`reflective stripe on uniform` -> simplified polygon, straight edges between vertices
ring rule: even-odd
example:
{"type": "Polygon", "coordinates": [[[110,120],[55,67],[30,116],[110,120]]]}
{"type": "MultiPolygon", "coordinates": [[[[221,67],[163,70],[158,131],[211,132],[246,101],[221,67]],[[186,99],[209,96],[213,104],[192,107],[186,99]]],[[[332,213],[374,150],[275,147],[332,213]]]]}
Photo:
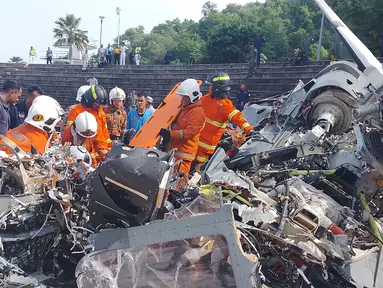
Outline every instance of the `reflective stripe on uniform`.
{"type": "Polygon", "coordinates": [[[94,153],[93,154],[92,152],[91,157],[97,157],[100,155],[96,152],[94,153]]]}
{"type": "Polygon", "coordinates": [[[230,80],[230,77],[228,76],[219,76],[221,77],[217,77],[213,78],[213,83],[215,81],[219,81],[230,80]]]}
{"type": "Polygon", "coordinates": [[[200,141],[200,142],[197,144],[203,148],[210,150],[215,150],[216,146],[212,146],[207,144],[200,141]]]}
{"type": "Polygon", "coordinates": [[[95,85],[92,85],[91,89],[92,95],[94,99],[97,99],[97,95],[95,91],[95,85]]]}
{"type": "Polygon", "coordinates": [[[175,152],[175,156],[178,157],[179,157],[186,160],[192,160],[190,161],[194,160],[195,156],[194,154],[190,154],[179,152],[175,152]]]}
{"type": "Polygon", "coordinates": [[[243,130],[247,127],[250,127],[250,124],[248,123],[246,123],[242,125],[241,130],[243,130]]]}
{"type": "Polygon", "coordinates": [[[106,143],[111,143],[112,141],[109,137],[106,141],[106,143]]]}
{"type": "Polygon", "coordinates": [[[73,122],[74,121],[67,121],[67,125],[71,125],[73,122]]]}
{"type": "Polygon", "coordinates": [[[182,140],[184,139],[184,131],[182,130],[178,130],[178,133],[181,141],[182,140]]]}
{"type": "Polygon", "coordinates": [[[203,163],[207,161],[208,159],[204,157],[199,156],[195,159],[200,163],[203,163]]]}
{"type": "Polygon", "coordinates": [[[226,128],[226,123],[222,123],[220,122],[214,121],[206,117],[205,118],[206,123],[208,123],[212,125],[223,129],[226,128]]]}
{"type": "Polygon", "coordinates": [[[228,119],[230,122],[234,116],[238,113],[240,113],[240,111],[238,110],[234,110],[229,114],[228,119]]]}

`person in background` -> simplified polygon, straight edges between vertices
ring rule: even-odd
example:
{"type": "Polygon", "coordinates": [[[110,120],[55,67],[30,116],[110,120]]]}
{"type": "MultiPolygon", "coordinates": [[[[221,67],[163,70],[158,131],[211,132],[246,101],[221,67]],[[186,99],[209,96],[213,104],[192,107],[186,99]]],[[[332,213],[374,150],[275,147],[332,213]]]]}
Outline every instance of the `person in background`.
{"type": "Polygon", "coordinates": [[[85,51],[82,57],[83,63],[83,68],[87,68],[89,64],[89,57],[88,50],[85,50],[85,51]]]}
{"type": "MultiPolygon", "coordinates": [[[[56,125],[60,122],[61,118],[57,108],[57,104],[50,101],[42,101],[37,103],[33,103],[25,120],[21,125],[7,132],[4,137],[1,138],[1,142],[5,143],[13,149],[18,148],[23,152],[28,153],[32,153],[36,151],[41,154],[43,154],[49,146],[49,141],[54,133],[56,125]]],[[[9,154],[13,154],[10,150],[4,147],[0,147],[0,150],[2,150],[9,154]]]]}
{"type": "Polygon", "coordinates": [[[307,64],[306,63],[308,60],[308,56],[310,52],[310,48],[311,44],[315,43],[315,40],[311,37],[309,33],[308,34],[307,32],[306,37],[302,42],[302,52],[303,59],[302,57],[303,64],[307,64]]]}
{"type": "Polygon", "coordinates": [[[337,60],[335,55],[331,55],[331,60],[330,64],[332,64],[336,63],[336,59],[337,60]]]}
{"type": "Polygon", "coordinates": [[[105,53],[106,51],[102,44],[101,44],[99,49],[98,50],[98,60],[100,66],[104,61],[105,57],[105,53]]]}
{"type": "Polygon", "coordinates": [[[121,88],[115,87],[110,91],[109,96],[111,106],[106,107],[105,109],[107,125],[111,140],[114,141],[120,140],[123,135],[126,126],[127,118],[127,114],[124,108],[124,102],[126,97],[125,93],[121,88]]]}
{"type": "Polygon", "coordinates": [[[129,61],[130,65],[134,65],[135,61],[135,56],[133,50],[129,53],[129,61]]]}
{"type": "Polygon", "coordinates": [[[108,65],[111,65],[111,61],[112,57],[113,49],[109,43],[108,46],[106,49],[105,56],[106,54],[106,61],[108,65]]]}
{"type": "Polygon", "coordinates": [[[170,130],[162,128],[159,133],[163,138],[162,146],[166,146],[166,152],[176,148],[175,157],[176,162],[181,161],[178,167],[175,167],[175,172],[182,173],[184,175],[177,180],[176,189],[178,191],[183,191],[188,181],[188,174],[198,149],[199,137],[205,123],[205,114],[200,100],[202,96],[198,82],[194,79],[187,79],[181,83],[176,92],[176,97],[182,97],[182,109],[179,115],[173,123],[170,130]]]}
{"type": "Polygon", "coordinates": [[[241,81],[240,88],[237,92],[236,98],[234,107],[240,111],[242,111],[246,103],[250,101],[250,94],[248,90],[246,89],[246,85],[243,81],[242,83],[241,81]]]}
{"type": "Polygon", "coordinates": [[[154,102],[153,98],[149,96],[145,97],[147,98],[147,109],[153,112],[153,114],[156,110],[153,106],[153,102],[154,102]]]}
{"type": "Polygon", "coordinates": [[[254,41],[254,48],[257,50],[256,61],[257,70],[259,70],[261,56],[262,50],[262,46],[265,42],[265,41],[261,36],[257,35],[254,41]]]}
{"type": "Polygon", "coordinates": [[[29,53],[29,63],[32,64],[33,64],[35,59],[37,55],[35,50],[31,45],[29,53]]]}
{"type": "Polygon", "coordinates": [[[91,113],[87,112],[83,112],[78,115],[73,123],[65,128],[62,134],[61,142],[64,146],[65,143],[70,143],[71,146],[83,146],[88,151],[91,156],[92,160],[93,166],[104,159],[99,155],[104,155],[108,149],[108,148],[103,141],[102,135],[97,133],[98,129],[98,124],[96,118],[91,113]]]}
{"type": "Polygon", "coordinates": [[[120,61],[120,65],[125,66],[126,54],[126,47],[124,42],[123,41],[120,49],[121,50],[120,61]]]}
{"type": "Polygon", "coordinates": [[[380,46],[380,57],[383,57],[383,33],[381,34],[381,38],[380,43],[381,41],[380,46]]]}
{"type": "Polygon", "coordinates": [[[131,90],[131,92],[127,97],[125,103],[125,108],[127,112],[128,114],[128,112],[137,108],[137,94],[135,90],[131,90]]]}
{"type": "Polygon", "coordinates": [[[257,53],[255,49],[253,44],[251,44],[250,47],[250,55],[249,64],[248,77],[246,78],[252,77],[253,74],[256,73],[256,69],[255,69],[257,53]]]}
{"type": "Polygon", "coordinates": [[[192,65],[195,64],[196,64],[196,62],[195,58],[191,52],[189,55],[189,59],[188,64],[192,65]]]}
{"type": "Polygon", "coordinates": [[[22,101],[18,101],[17,104],[13,105],[11,110],[10,108],[10,129],[13,129],[22,124],[27,116],[29,108],[30,108],[34,99],[39,96],[44,95],[44,94],[41,88],[37,86],[32,86],[28,88],[26,100],[22,101]]]}
{"type": "Polygon", "coordinates": [[[90,78],[86,79],[87,82],[89,86],[98,85],[98,80],[95,78],[93,73],[90,73],[90,78]]]}
{"type": "Polygon", "coordinates": [[[120,64],[121,48],[117,46],[117,47],[114,48],[114,65],[118,65],[120,64]]]}
{"type": "Polygon", "coordinates": [[[10,122],[9,107],[17,103],[19,98],[20,97],[22,93],[22,89],[18,82],[13,80],[6,80],[3,85],[2,87],[2,91],[0,93],[0,134],[5,135],[6,133],[9,129],[10,122]]]}
{"type": "Polygon", "coordinates": [[[163,63],[166,65],[170,64],[171,59],[172,61],[172,56],[169,51],[167,51],[163,59],[163,63]]]}
{"type": "Polygon", "coordinates": [[[137,98],[137,108],[129,112],[127,118],[127,123],[126,130],[134,129],[135,132],[131,135],[133,136],[137,133],[151,116],[152,116],[153,112],[147,109],[146,110],[147,102],[146,97],[143,95],[138,95],[137,98]]]}
{"type": "Polygon", "coordinates": [[[51,49],[50,48],[49,46],[46,52],[47,64],[52,64],[53,53],[51,49]]]}
{"type": "Polygon", "coordinates": [[[141,48],[139,47],[137,47],[135,51],[135,62],[137,66],[139,66],[141,58],[140,51],[141,53],[141,48]]]}
{"type": "Polygon", "coordinates": [[[294,61],[295,52],[293,47],[291,46],[290,46],[286,56],[283,60],[282,65],[283,66],[285,66],[289,64],[292,64],[294,61]]]}

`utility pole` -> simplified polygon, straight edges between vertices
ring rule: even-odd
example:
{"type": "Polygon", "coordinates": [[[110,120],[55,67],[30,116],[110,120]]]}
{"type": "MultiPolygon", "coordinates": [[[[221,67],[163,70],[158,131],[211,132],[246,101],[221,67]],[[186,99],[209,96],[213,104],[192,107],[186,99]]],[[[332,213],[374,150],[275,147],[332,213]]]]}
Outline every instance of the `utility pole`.
{"type": "Polygon", "coordinates": [[[317,55],[317,59],[319,62],[320,58],[320,54],[322,41],[324,21],[324,13],[322,13],[322,17],[321,24],[320,33],[318,45],[317,55]]]}
{"type": "Polygon", "coordinates": [[[101,48],[102,40],[102,32],[103,20],[106,18],[103,16],[99,16],[100,20],[101,20],[100,33],[100,46],[101,48]]]}
{"type": "Polygon", "coordinates": [[[117,7],[116,9],[116,13],[118,16],[118,39],[117,39],[118,41],[117,45],[119,48],[120,38],[120,14],[121,10],[120,7],[117,7]]]}

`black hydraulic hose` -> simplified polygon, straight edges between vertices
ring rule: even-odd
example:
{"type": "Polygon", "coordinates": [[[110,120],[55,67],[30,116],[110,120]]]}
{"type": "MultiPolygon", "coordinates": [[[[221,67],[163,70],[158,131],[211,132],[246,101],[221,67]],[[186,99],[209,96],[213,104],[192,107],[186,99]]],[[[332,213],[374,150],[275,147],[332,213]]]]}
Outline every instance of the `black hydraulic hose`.
{"type": "Polygon", "coordinates": [[[284,194],[283,205],[282,212],[279,225],[276,234],[275,232],[275,236],[280,236],[284,228],[286,217],[287,217],[289,200],[290,188],[288,183],[287,180],[284,184],[286,190],[284,194]]]}

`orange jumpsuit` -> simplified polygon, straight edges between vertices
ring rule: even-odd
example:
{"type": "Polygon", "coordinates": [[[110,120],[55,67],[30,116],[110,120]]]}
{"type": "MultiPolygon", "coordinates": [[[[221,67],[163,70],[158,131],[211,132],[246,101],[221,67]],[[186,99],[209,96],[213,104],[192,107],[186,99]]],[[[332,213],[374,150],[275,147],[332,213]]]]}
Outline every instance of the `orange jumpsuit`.
{"type": "MultiPolygon", "coordinates": [[[[90,154],[91,155],[93,164],[97,164],[97,163],[102,161],[107,153],[108,152],[108,148],[104,142],[103,139],[102,135],[97,134],[95,137],[91,138],[86,138],[84,143],[83,144],[78,146],[82,146],[87,149],[87,150],[90,154]]],[[[61,142],[63,145],[68,142],[71,143],[72,146],[75,145],[74,140],[72,133],[72,125],[70,125],[65,128],[62,134],[61,142]]]]}
{"type": "Polygon", "coordinates": [[[91,108],[86,107],[81,104],[76,104],[70,111],[67,118],[67,124],[65,125],[69,126],[74,122],[77,116],[81,113],[86,111],[87,112],[91,113],[96,119],[98,126],[97,134],[101,136],[102,137],[104,142],[106,143],[108,148],[112,147],[112,142],[109,135],[106,119],[106,116],[104,110],[100,107],[98,111],[96,111],[91,108]]]}
{"type": "MultiPolygon", "coordinates": [[[[17,127],[13,129],[8,131],[5,136],[15,144],[22,150],[27,153],[31,153],[31,146],[33,145],[36,150],[41,154],[45,153],[45,151],[49,137],[49,134],[42,130],[25,122],[17,127]]],[[[14,154],[10,150],[0,145],[0,150],[2,150],[9,154],[14,154]]],[[[6,141],[0,141],[0,142],[4,143],[6,141]]]]}
{"type": "Polygon", "coordinates": [[[201,102],[199,102],[189,105],[183,108],[174,123],[172,124],[170,134],[170,139],[167,150],[177,148],[175,155],[176,160],[182,160],[182,162],[176,171],[188,174],[190,170],[191,164],[195,157],[198,148],[198,144],[200,133],[203,128],[205,121],[205,117],[201,102]]]}
{"type": "Polygon", "coordinates": [[[112,140],[119,140],[120,138],[123,134],[125,129],[126,129],[127,119],[127,114],[124,108],[121,108],[117,109],[113,106],[109,106],[105,108],[106,118],[109,133],[112,140]]]}
{"type": "Polygon", "coordinates": [[[195,161],[201,164],[207,161],[214,152],[220,140],[228,122],[232,122],[247,134],[253,129],[247,121],[243,117],[241,112],[235,108],[230,99],[225,99],[211,98],[211,94],[206,94],[201,99],[203,108],[205,113],[206,121],[204,129],[201,131],[199,145],[195,161]]]}
{"type": "Polygon", "coordinates": [[[74,104],[69,106],[68,106],[65,111],[65,116],[64,121],[66,126],[67,120],[67,118],[71,110],[77,105],[79,104],[74,104]]]}

